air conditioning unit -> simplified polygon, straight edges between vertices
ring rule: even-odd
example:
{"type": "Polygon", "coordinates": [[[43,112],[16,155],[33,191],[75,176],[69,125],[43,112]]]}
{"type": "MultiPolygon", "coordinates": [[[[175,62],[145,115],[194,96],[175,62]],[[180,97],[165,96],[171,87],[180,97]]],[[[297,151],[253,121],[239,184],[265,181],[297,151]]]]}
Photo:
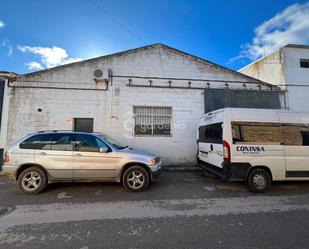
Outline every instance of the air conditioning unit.
{"type": "Polygon", "coordinates": [[[97,78],[102,78],[103,74],[103,71],[99,69],[96,69],[93,73],[94,77],[97,78]]]}
{"type": "Polygon", "coordinates": [[[108,89],[108,79],[104,78],[103,75],[103,71],[101,69],[98,69],[94,70],[93,74],[95,83],[98,85],[102,85],[102,87],[99,87],[106,90],[108,89]]]}

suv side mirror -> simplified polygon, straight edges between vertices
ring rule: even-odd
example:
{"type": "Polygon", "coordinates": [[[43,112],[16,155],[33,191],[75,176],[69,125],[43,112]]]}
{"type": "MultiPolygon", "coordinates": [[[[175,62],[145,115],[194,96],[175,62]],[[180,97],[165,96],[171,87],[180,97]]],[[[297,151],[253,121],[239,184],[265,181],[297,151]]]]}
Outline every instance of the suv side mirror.
{"type": "Polygon", "coordinates": [[[100,147],[99,151],[100,153],[104,153],[108,152],[108,148],[100,147]]]}

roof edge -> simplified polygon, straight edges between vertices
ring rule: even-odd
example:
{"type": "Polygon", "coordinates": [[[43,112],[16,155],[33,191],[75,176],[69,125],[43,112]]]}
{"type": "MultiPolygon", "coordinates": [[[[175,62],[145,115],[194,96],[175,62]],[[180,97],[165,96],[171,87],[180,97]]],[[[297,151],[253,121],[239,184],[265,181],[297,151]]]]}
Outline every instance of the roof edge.
{"type": "Polygon", "coordinates": [[[97,60],[107,58],[114,56],[119,56],[123,54],[133,53],[137,51],[147,49],[151,47],[160,46],[164,46],[164,44],[160,43],[155,43],[153,44],[147,45],[140,47],[135,48],[122,51],[104,55],[102,56],[95,57],[79,61],[66,64],[53,67],[37,71],[23,74],[20,74],[20,76],[30,76],[56,70],[70,66],[79,64],[86,63],[97,60]]]}
{"type": "Polygon", "coordinates": [[[168,46],[164,44],[159,44],[162,46],[175,51],[177,52],[185,55],[198,60],[199,61],[203,63],[211,64],[220,69],[223,69],[231,73],[239,76],[244,77],[251,80],[256,82],[260,84],[265,84],[274,86],[275,85],[265,82],[264,82],[260,80],[249,76],[234,70],[230,69],[226,67],[215,63],[197,56],[193,55],[175,48],[168,46]]]}
{"type": "Polygon", "coordinates": [[[303,44],[288,44],[283,47],[301,48],[309,49],[309,45],[303,44]]]}
{"type": "Polygon", "coordinates": [[[222,69],[235,75],[243,77],[255,82],[258,84],[262,84],[268,86],[276,87],[275,85],[270,83],[266,82],[260,80],[249,76],[237,71],[228,68],[215,63],[197,56],[191,54],[175,48],[169,46],[162,43],[155,43],[153,44],[147,45],[140,47],[127,50],[114,53],[101,56],[88,59],[59,66],[42,70],[37,71],[25,74],[21,74],[18,76],[32,76],[34,75],[52,71],[56,70],[70,66],[89,62],[101,59],[103,59],[115,56],[119,56],[125,54],[133,53],[141,50],[148,49],[152,47],[156,47],[156,46],[165,48],[174,51],[178,53],[192,58],[198,61],[206,64],[210,64],[214,66],[219,69],[222,69]]]}
{"type": "Polygon", "coordinates": [[[258,59],[251,62],[245,66],[237,70],[238,72],[256,63],[257,63],[262,60],[279,51],[283,48],[287,47],[290,48],[294,48],[309,49],[309,45],[301,44],[287,44],[285,45],[280,47],[274,51],[266,55],[265,55],[258,59]]]}
{"type": "Polygon", "coordinates": [[[257,63],[263,60],[264,59],[265,59],[274,54],[278,52],[279,52],[282,47],[280,47],[280,48],[270,53],[255,60],[251,62],[245,66],[237,70],[239,73],[239,71],[247,68],[255,64],[256,63],[257,63]]]}

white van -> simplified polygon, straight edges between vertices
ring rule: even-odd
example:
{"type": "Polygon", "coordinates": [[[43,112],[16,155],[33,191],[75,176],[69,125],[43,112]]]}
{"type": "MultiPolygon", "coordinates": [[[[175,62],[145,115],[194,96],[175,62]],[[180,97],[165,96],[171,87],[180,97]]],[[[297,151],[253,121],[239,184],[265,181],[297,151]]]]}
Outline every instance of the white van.
{"type": "Polygon", "coordinates": [[[197,158],[198,164],[206,170],[218,175],[222,180],[242,181],[246,181],[250,190],[257,193],[261,193],[270,190],[272,181],[293,180],[309,180],[309,113],[303,113],[284,110],[266,109],[226,108],[205,114],[200,120],[197,133],[198,151],[197,158]]]}

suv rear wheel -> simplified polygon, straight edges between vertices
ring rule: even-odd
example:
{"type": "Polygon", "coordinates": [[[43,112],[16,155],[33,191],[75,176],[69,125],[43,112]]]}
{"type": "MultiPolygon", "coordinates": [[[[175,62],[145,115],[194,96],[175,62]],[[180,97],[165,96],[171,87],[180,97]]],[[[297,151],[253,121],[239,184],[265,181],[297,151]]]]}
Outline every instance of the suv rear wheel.
{"type": "Polygon", "coordinates": [[[46,188],[47,184],[47,179],[45,174],[43,170],[37,167],[31,167],[24,170],[19,177],[17,183],[19,190],[27,194],[37,194],[41,192],[46,188]]]}
{"type": "Polygon", "coordinates": [[[150,178],[148,173],[147,170],[142,167],[143,166],[132,166],[127,169],[123,175],[123,177],[122,181],[125,188],[126,189],[134,192],[143,191],[148,187],[150,182],[150,178]]]}
{"type": "Polygon", "coordinates": [[[268,172],[264,169],[260,168],[255,168],[257,169],[252,169],[248,176],[247,183],[250,190],[251,191],[255,193],[264,193],[269,191],[271,187],[271,178],[268,172]]]}

